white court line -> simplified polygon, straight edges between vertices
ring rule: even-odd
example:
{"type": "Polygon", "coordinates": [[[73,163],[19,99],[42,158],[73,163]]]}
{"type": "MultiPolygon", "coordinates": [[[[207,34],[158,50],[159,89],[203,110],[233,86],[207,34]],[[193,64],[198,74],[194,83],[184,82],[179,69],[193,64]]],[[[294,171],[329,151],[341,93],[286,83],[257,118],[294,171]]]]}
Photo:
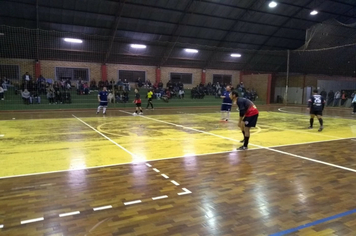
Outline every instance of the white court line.
{"type": "Polygon", "coordinates": [[[59,217],[64,217],[73,215],[77,215],[80,214],[80,211],[76,211],[67,213],[59,214],[59,217]]]}
{"type": "Polygon", "coordinates": [[[192,193],[192,192],[185,188],[183,188],[181,189],[185,192],[177,193],[179,195],[184,195],[192,193]]]}
{"type": "Polygon", "coordinates": [[[179,186],[180,184],[179,183],[173,180],[171,181],[174,185],[179,186]]]}
{"type": "Polygon", "coordinates": [[[146,166],[151,167],[153,166],[151,165],[147,163],[146,162],[146,166]]]}
{"type": "Polygon", "coordinates": [[[152,169],[156,172],[160,172],[158,169],[154,168],[152,169]]]}
{"type": "Polygon", "coordinates": [[[0,134],[0,137],[4,137],[5,135],[4,134],[0,134]]]}
{"type": "Polygon", "coordinates": [[[167,198],[169,197],[166,195],[162,195],[164,196],[153,197],[152,200],[157,200],[167,198]]]}
{"type": "Polygon", "coordinates": [[[3,228],[4,226],[5,225],[0,225],[0,228],[3,228]]]}
{"type": "Polygon", "coordinates": [[[112,207],[112,205],[108,205],[106,206],[105,206],[93,208],[93,211],[98,211],[107,209],[111,209],[112,207]]]}
{"type": "MultiPolygon", "coordinates": [[[[250,143],[250,145],[263,149],[269,150],[275,152],[291,156],[310,161],[326,165],[334,167],[345,170],[351,171],[356,173],[356,170],[354,169],[349,168],[333,164],[317,160],[294,154],[282,151],[281,151],[271,148],[258,145],[257,145],[250,143]]],[[[198,132],[210,135],[224,139],[229,140],[236,142],[241,142],[238,140],[226,137],[212,133],[196,129],[195,128],[185,127],[187,129],[193,130],[198,132]]],[[[140,117],[167,124],[177,126],[177,124],[172,123],[145,116],[140,116],[140,117]]],[[[118,110],[121,112],[131,114],[129,113],[124,111],[118,110]]]]}
{"type": "Polygon", "coordinates": [[[163,174],[160,175],[167,179],[169,178],[167,175],[163,174]]]}
{"type": "Polygon", "coordinates": [[[114,144],[119,147],[123,150],[129,154],[133,157],[137,157],[137,156],[119,144],[117,143],[113,140],[108,137],[104,134],[99,131],[84,121],[72,114],[72,116],[82,123],[84,124],[102,136],[114,144]]]}
{"type": "Polygon", "coordinates": [[[124,202],[124,205],[130,205],[139,203],[143,202],[140,200],[134,200],[136,201],[124,202]]]}
{"type": "MultiPolygon", "coordinates": [[[[287,111],[283,110],[286,108],[278,108],[278,111],[285,113],[296,114],[303,116],[308,116],[311,114],[307,113],[301,113],[297,112],[287,111]]],[[[333,116],[330,115],[323,115],[323,117],[327,117],[337,119],[346,119],[350,120],[350,117],[333,116]]],[[[298,108],[300,109],[300,107],[288,107],[293,109],[298,108]]],[[[342,111],[341,109],[340,111],[342,111]]],[[[351,120],[353,120],[352,118],[351,120]]]]}
{"type": "Polygon", "coordinates": [[[42,217],[38,218],[32,219],[21,221],[21,224],[25,224],[32,223],[40,221],[43,221],[45,219],[42,217]]]}

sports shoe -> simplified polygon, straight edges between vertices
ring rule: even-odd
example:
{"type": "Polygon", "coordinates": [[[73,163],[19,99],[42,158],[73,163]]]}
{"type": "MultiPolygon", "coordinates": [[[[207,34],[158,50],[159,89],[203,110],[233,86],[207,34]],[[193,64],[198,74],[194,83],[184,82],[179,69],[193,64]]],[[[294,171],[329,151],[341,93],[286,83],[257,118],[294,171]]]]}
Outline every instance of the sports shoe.
{"type": "Polygon", "coordinates": [[[228,122],[228,119],[224,119],[225,122],[228,122]]]}
{"type": "Polygon", "coordinates": [[[135,112],[134,111],[133,116],[137,116],[137,113],[135,112]]]}
{"type": "Polygon", "coordinates": [[[139,115],[143,115],[142,111],[141,113],[140,111],[139,115]]]}
{"type": "Polygon", "coordinates": [[[309,126],[308,129],[313,129],[313,127],[311,126],[309,126]]]}
{"type": "Polygon", "coordinates": [[[242,146],[237,149],[238,150],[247,150],[248,148],[249,147],[242,146]]]}
{"type": "Polygon", "coordinates": [[[323,130],[323,126],[320,126],[320,129],[319,127],[318,132],[321,132],[323,130]]]}
{"type": "Polygon", "coordinates": [[[96,114],[99,114],[99,112],[96,112],[96,114]]]}

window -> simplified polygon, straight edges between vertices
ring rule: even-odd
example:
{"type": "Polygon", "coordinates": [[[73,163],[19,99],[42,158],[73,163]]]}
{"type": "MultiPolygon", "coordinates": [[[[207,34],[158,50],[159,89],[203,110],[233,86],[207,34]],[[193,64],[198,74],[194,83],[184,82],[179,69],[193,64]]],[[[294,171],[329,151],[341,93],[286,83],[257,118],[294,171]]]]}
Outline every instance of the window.
{"type": "Polygon", "coordinates": [[[87,68],[72,68],[60,67],[56,67],[56,80],[68,79],[73,80],[78,80],[80,79],[85,81],[89,81],[89,69],[87,68]]]}
{"type": "Polygon", "coordinates": [[[0,74],[1,78],[5,77],[9,79],[14,79],[18,80],[20,78],[19,71],[19,66],[17,65],[0,65],[0,74]]]}
{"type": "Polygon", "coordinates": [[[232,75],[224,75],[214,74],[213,77],[213,83],[215,83],[219,82],[221,84],[230,84],[232,81],[232,75]]]}
{"type": "Polygon", "coordinates": [[[171,82],[176,83],[180,82],[184,84],[192,84],[192,74],[190,73],[172,73],[171,72],[170,77],[171,82]]]}
{"type": "Polygon", "coordinates": [[[119,79],[121,79],[121,81],[127,80],[127,82],[135,83],[138,79],[139,78],[141,78],[141,81],[146,81],[146,72],[144,71],[135,71],[123,70],[119,70],[119,79]]]}

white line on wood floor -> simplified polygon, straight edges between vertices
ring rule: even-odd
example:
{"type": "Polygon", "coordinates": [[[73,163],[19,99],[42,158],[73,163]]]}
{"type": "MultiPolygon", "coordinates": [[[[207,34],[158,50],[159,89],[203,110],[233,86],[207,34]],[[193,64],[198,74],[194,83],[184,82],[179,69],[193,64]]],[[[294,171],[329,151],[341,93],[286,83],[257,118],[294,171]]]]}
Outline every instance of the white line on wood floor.
{"type": "Polygon", "coordinates": [[[0,228],[3,228],[4,226],[5,225],[0,225],[0,228]]]}
{"type": "Polygon", "coordinates": [[[191,191],[186,188],[182,188],[182,190],[185,191],[177,194],[179,195],[183,195],[193,193],[191,191]]]}
{"type": "Polygon", "coordinates": [[[32,219],[21,221],[21,224],[25,224],[41,221],[43,221],[45,219],[43,217],[32,219]]]}
{"type": "Polygon", "coordinates": [[[156,172],[160,172],[158,169],[154,168],[152,169],[156,172]]]}
{"type": "Polygon", "coordinates": [[[162,195],[164,196],[153,197],[152,200],[157,200],[167,198],[169,197],[166,195],[162,195]]]}
{"type": "Polygon", "coordinates": [[[106,206],[105,206],[93,208],[94,211],[98,211],[107,209],[111,209],[112,207],[112,205],[108,205],[106,206]]]}
{"type": "Polygon", "coordinates": [[[164,178],[168,179],[169,177],[167,175],[163,174],[161,174],[164,178]]]}
{"type": "Polygon", "coordinates": [[[146,166],[151,167],[153,166],[151,165],[147,163],[146,162],[146,166]]]}
{"type": "Polygon", "coordinates": [[[124,205],[130,205],[139,203],[143,202],[141,200],[137,200],[135,201],[125,202],[124,205]]]}
{"type": "Polygon", "coordinates": [[[179,186],[180,184],[179,183],[173,180],[171,181],[174,185],[179,186]]]}
{"type": "Polygon", "coordinates": [[[73,215],[77,215],[80,214],[80,211],[76,211],[67,213],[59,214],[59,217],[64,217],[73,215]]]}

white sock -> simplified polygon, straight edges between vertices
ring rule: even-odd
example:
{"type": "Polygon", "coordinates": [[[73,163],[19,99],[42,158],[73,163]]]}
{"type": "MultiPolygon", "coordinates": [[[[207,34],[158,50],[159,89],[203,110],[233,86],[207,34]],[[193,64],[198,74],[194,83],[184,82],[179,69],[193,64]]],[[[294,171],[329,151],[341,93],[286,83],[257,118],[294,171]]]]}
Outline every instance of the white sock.
{"type": "Polygon", "coordinates": [[[104,107],[103,108],[103,113],[106,113],[106,109],[108,108],[104,107]]]}
{"type": "Polygon", "coordinates": [[[225,117],[225,111],[221,111],[221,119],[224,119],[225,117]]]}
{"type": "Polygon", "coordinates": [[[97,111],[97,113],[99,113],[101,108],[101,106],[98,106],[97,111]]]}
{"type": "Polygon", "coordinates": [[[229,119],[230,115],[230,113],[231,112],[227,111],[227,115],[226,119],[229,119]]]}

